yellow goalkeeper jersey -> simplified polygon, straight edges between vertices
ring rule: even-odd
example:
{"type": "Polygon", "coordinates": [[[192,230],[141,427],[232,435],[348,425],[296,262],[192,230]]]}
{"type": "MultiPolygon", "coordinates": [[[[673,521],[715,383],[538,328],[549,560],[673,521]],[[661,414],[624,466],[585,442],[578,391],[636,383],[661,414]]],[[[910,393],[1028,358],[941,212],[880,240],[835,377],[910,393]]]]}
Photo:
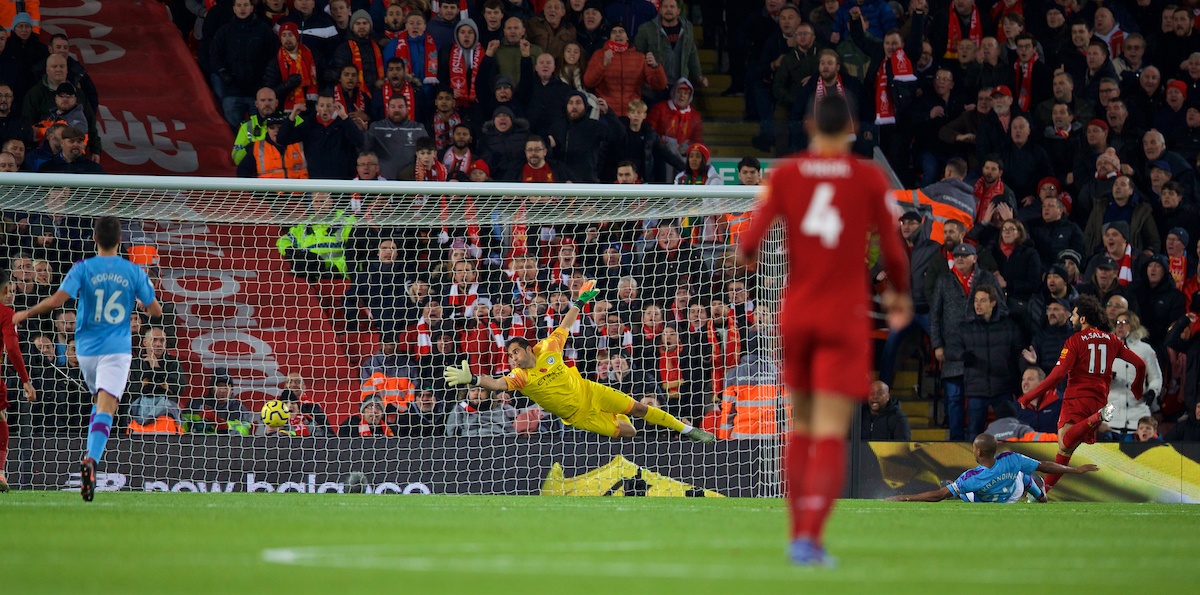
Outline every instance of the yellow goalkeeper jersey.
{"type": "Polygon", "coordinates": [[[519,390],[545,410],[562,418],[569,423],[578,415],[587,414],[582,409],[587,400],[588,381],[583,379],[576,368],[565,364],[562,353],[568,336],[566,329],[558,328],[532,348],[537,362],[532,368],[518,368],[504,376],[509,390],[519,390]]]}

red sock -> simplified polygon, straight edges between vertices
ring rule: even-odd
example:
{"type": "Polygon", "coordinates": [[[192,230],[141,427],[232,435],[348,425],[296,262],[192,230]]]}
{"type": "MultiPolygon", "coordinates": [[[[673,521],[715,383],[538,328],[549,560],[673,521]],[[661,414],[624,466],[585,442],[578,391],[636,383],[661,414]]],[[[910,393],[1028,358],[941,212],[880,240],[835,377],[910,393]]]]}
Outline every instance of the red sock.
{"type": "Polygon", "coordinates": [[[817,545],[821,545],[824,526],[836,500],[842,493],[846,471],[845,466],[846,453],[844,438],[823,438],[812,440],[809,460],[804,471],[804,479],[797,508],[800,517],[797,529],[797,536],[810,539],[817,545]]]}
{"type": "MultiPolygon", "coordinates": [[[[1044,479],[1044,482],[1047,488],[1053,487],[1062,476],[1061,474],[1047,474],[1044,479]]],[[[1071,455],[1065,455],[1060,453],[1056,455],[1055,462],[1062,465],[1068,465],[1071,459],[1071,455]]]]}
{"type": "Polygon", "coordinates": [[[4,472],[5,464],[7,459],[9,439],[9,426],[7,420],[0,420],[0,473],[4,472]]]}
{"type": "Polygon", "coordinates": [[[791,538],[795,539],[799,534],[801,513],[799,507],[800,497],[802,490],[805,469],[808,462],[812,441],[807,434],[792,433],[788,436],[785,448],[784,485],[785,496],[788,500],[791,523],[791,538]]]}
{"type": "Polygon", "coordinates": [[[1083,443],[1088,435],[1093,433],[1101,420],[1099,413],[1095,413],[1083,422],[1075,424],[1068,430],[1064,436],[1063,444],[1067,449],[1072,449],[1083,443]]]}

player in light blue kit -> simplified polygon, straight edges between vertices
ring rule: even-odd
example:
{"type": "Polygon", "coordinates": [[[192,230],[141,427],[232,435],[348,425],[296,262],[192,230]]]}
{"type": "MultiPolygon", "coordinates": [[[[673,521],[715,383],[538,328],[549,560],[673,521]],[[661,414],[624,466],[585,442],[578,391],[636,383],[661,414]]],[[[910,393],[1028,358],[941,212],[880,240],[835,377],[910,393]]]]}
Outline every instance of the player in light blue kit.
{"type": "Polygon", "coordinates": [[[70,299],[75,298],[77,319],[75,335],[77,357],[82,373],[94,400],[87,438],[87,451],[80,464],[81,494],[84,501],[92,501],[95,489],[95,465],[102,457],[120,399],[127,386],[132,356],[130,315],[140,302],[151,317],[162,316],[161,304],[156,301],[154,291],[147,274],[140,268],[118,255],[121,234],[119,218],[107,216],[98,218],[95,223],[94,236],[98,255],[76,263],[70,270],[57,291],[31,308],[13,315],[13,322],[18,325],[27,318],[50,312],[60,307],[70,299]]]}
{"type": "Polygon", "coordinates": [[[1011,503],[1020,501],[1027,492],[1040,502],[1046,502],[1045,488],[1035,472],[1066,474],[1080,474],[1097,471],[1097,465],[1088,464],[1075,468],[1052,462],[1044,462],[1013,452],[996,453],[998,445],[994,435],[981,434],[973,441],[973,454],[979,466],[962,474],[952,483],[939,489],[912,495],[900,495],[889,497],[888,501],[936,502],[955,497],[968,502],[1011,503]]]}

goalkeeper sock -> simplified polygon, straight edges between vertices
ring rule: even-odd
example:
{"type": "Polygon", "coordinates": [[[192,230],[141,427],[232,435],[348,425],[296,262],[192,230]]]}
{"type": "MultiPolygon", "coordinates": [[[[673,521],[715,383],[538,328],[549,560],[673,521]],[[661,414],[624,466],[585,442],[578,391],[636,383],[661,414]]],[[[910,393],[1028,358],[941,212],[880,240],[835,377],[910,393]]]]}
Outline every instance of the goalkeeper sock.
{"type": "Polygon", "coordinates": [[[686,431],[685,425],[675,417],[661,409],[652,406],[648,406],[647,411],[643,418],[647,422],[659,426],[666,427],[675,431],[682,433],[686,431]]]}
{"type": "Polygon", "coordinates": [[[96,462],[100,462],[107,442],[110,434],[113,418],[111,414],[102,412],[96,412],[92,417],[87,438],[87,448],[88,456],[96,462]]]}
{"type": "MultiPolygon", "coordinates": [[[[1044,483],[1047,489],[1052,488],[1062,476],[1061,474],[1047,474],[1044,479],[1044,483]]],[[[1071,459],[1071,455],[1065,455],[1060,453],[1055,456],[1055,462],[1062,465],[1069,465],[1071,459]]]]}
{"type": "Polygon", "coordinates": [[[808,434],[792,433],[788,435],[785,447],[784,462],[784,492],[788,502],[791,521],[791,539],[796,539],[800,533],[800,520],[802,516],[799,506],[805,468],[808,463],[811,441],[808,434]]]}
{"type": "Polygon", "coordinates": [[[840,438],[821,438],[812,440],[808,459],[805,465],[802,483],[796,507],[800,516],[797,528],[797,537],[809,539],[814,545],[821,546],[824,527],[837,498],[841,495],[844,486],[846,453],[844,440],[840,438]]]}

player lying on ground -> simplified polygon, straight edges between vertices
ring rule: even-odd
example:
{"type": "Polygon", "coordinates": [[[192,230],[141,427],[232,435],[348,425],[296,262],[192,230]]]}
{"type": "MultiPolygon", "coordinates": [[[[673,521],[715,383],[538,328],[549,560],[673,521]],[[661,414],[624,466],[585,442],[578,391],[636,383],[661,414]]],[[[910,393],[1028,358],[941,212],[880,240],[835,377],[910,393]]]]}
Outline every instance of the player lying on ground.
{"type": "Polygon", "coordinates": [[[88,426],[87,451],[80,464],[81,494],[84,501],[93,500],[95,485],[95,464],[101,460],[121,397],[127,385],[132,357],[132,336],[129,317],[140,302],[151,317],[160,317],[163,313],[147,274],[138,266],[119,256],[121,229],[119,218],[107,216],[96,219],[94,235],[98,255],[74,264],[55,293],[31,308],[14,314],[12,323],[17,326],[26,319],[61,308],[69,299],[76,298],[77,321],[75,335],[78,361],[85,381],[93,397],[94,404],[88,426]]]}
{"type": "Polygon", "coordinates": [[[996,453],[998,442],[992,434],[981,434],[973,441],[973,455],[979,466],[963,473],[952,483],[939,489],[911,495],[900,495],[889,497],[886,501],[921,502],[936,502],[955,497],[968,502],[1007,503],[1018,502],[1027,491],[1040,502],[1047,502],[1046,492],[1034,471],[1057,474],[1081,474],[1099,470],[1096,465],[1088,464],[1076,468],[1056,463],[1039,461],[1015,452],[996,453]]]}
{"type": "MultiPolygon", "coordinates": [[[[1107,314],[1095,296],[1086,295],[1079,298],[1072,314],[1071,323],[1078,332],[1068,338],[1052,371],[1038,386],[1018,399],[1024,407],[1058,385],[1065,377],[1067,381],[1058,424],[1059,450],[1055,461],[1063,466],[1068,464],[1074,451],[1083,443],[1095,444],[1097,426],[1112,419],[1115,407],[1107,402],[1112,378],[1114,360],[1119,358],[1135,366],[1135,378],[1130,388],[1136,399],[1142,399],[1145,386],[1146,366],[1142,359],[1121,340],[1107,331],[1107,314]]],[[[1046,489],[1052,489],[1062,474],[1053,473],[1046,476],[1046,489]]]]}
{"type": "Polygon", "coordinates": [[[628,395],[606,386],[582,378],[577,369],[566,364],[562,353],[570,331],[582,308],[598,294],[594,281],[588,281],[583,286],[578,297],[551,335],[535,345],[520,337],[510,338],[506,345],[512,372],[501,378],[473,375],[466,360],[460,368],[449,367],[444,370],[444,378],[449,386],[479,386],[492,391],[520,391],[545,410],[563,419],[565,423],[579,429],[614,438],[631,438],[637,433],[627,416],[643,418],[650,423],[672,429],[695,441],[714,442],[714,434],[685,424],[663,410],[640,403],[628,395]]]}
{"type": "MultiPolygon", "coordinates": [[[[36,393],[33,386],[21,352],[19,339],[12,321],[13,311],[10,306],[12,295],[9,282],[10,278],[7,271],[0,270],[0,335],[3,339],[3,347],[8,361],[13,367],[20,379],[27,399],[31,403],[36,401],[36,393]]],[[[7,420],[7,409],[9,405],[7,398],[7,386],[0,387],[0,493],[7,492],[9,488],[4,472],[9,442],[9,428],[7,420]]],[[[0,373],[4,372],[0,364],[0,373]]]]}

